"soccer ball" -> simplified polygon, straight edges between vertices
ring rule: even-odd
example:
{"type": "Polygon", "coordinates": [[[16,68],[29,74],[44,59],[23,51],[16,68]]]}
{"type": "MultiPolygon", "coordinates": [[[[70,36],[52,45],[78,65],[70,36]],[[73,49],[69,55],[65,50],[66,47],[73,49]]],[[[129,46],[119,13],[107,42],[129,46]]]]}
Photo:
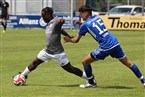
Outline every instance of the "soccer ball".
{"type": "Polygon", "coordinates": [[[14,75],[13,82],[16,86],[23,86],[26,82],[26,80],[24,76],[20,74],[19,74],[15,76],[14,75]]]}

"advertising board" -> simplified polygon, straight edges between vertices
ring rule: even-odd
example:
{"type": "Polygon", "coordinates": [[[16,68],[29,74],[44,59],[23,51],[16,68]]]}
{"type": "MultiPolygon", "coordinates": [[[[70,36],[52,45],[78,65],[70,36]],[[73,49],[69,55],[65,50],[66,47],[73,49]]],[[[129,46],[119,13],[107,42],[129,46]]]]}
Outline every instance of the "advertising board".
{"type": "Polygon", "coordinates": [[[117,16],[100,16],[103,20],[107,28],[107,29],[116,30],[145,30],[145,16],[119,16],[121,17],[117,16]]]}
{"type": "MultiPolygon", "coordinates": [[[[43,20],[41,16],[37,15],[33,16],[29,15],[11,15],[7,21],[7,24],[9,28],[45,28],[46,24],[47,25],[43,20]]],[[[57,16],[54,18],[61,18],[65,19],[65,23],[64,23],[62,28],[71,28],[71,17],[67,16],[57,16]]],[[[80,19],[78,18],[80,17],[74,17],[73,20],[73,22],[80,19]]],[[[72,27],[74,28],[75,27],[74,23],[72,27]]]]}

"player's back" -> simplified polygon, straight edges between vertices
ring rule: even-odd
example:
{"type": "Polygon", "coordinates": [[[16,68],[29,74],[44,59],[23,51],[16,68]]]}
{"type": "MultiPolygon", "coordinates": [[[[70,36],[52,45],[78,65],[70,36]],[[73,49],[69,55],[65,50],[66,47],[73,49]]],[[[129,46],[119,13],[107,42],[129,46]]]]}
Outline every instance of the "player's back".
{"type": "Polygon", "coordinates": [[[118,41],[114,35],[107,30],[102,19],[100,17],[96,16],[92,16],[90,17],[86,20],[85,24],[89,32],[99,44],[102,49],[108,49],[112,47],[117,44],[118,44],[118,41]]]}

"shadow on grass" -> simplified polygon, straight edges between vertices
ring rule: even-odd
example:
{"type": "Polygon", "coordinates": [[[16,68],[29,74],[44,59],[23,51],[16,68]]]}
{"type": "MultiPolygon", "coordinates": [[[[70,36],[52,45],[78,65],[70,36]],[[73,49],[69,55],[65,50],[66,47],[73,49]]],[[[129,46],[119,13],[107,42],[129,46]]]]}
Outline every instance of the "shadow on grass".
{"type": "MultiPolygon", "coordinates": [[[[28,86],[46,86],[46,87],[49,86],[49,87],[79,87],[79,85],[78,84],[72,84],[72,85],[48,85],[46,84],[46,85],[41,84],[41,85],[39,84],[39,85],[38,84],[36,85],[36,84],[33,84],[33,85],[31,84],[31,85],[28,85],[28,86]]],[[[108,89],[134,89],[134,87],[126,87],[126,86],[97,86],[96,88],[102,88],[102,89],[107,89],[108,88],[108,89]]],[[[26,85],[27,86],[27,85],[26,85]]]]}
{"type": "Polygon", "coordinates": [[[107,89],[105,88],[112,89],[134,89],[134,87],[130,87],[122,86],[99,86],[96,88],[102,88],[107,89]]]}
{"type": "Polygon", "coordinates": [[[42,85],[38,84],[40,85],[36,84],[38,85],[35,84],[31,85],[33,84],[29,84],[24,86],[41,86],[48,87],[46,86],[51,87],[79,87],[79,85],[78,84],[68,85],[48,85],[46,84],[47,85],[40,84],[42,85]]]}

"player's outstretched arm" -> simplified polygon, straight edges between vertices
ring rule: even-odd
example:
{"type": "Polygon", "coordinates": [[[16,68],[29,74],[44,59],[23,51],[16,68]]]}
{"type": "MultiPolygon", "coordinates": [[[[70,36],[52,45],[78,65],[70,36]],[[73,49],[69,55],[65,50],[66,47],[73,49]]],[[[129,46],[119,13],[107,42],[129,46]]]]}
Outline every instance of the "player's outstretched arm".
{"type": "MultiPolygon", "coordinates": [[[[63,35],[66,36],[71,37],[63,28],[61,31],[62,36],[63,35]]],[[[58,19],[58,22],[62,24],[66,23],[65,22],[65,19],[58,19]]]]}
{"type": "Polygon", "coordinates": [[[63,28],[61,31],[61,33],[62,35],[67,36],[71,38],[74,36],[70,36],[63,28]]]}
{"type": "Polygon", "coordinates": [[[75,21],[75,24],[82,25],[82,22],[80,21],[75,21]]]}
{"type": "Polygon", "coordinates": [[[81,38],[81,36],[77,35],[77,36],[73,38],[67,37],[69,36],[64,37],[64,42],[67,43],[67,42],[78,43],[81,38]]]}

